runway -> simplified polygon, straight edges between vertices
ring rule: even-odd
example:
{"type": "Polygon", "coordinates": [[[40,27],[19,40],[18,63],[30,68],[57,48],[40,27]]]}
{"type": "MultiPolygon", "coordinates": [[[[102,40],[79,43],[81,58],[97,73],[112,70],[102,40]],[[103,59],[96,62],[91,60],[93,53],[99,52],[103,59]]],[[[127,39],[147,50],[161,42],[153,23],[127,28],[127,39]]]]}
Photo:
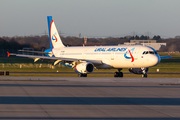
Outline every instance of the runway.
{"type": "MultiPolygon", "coordinates": [[[[78,74],[75,72],[10,72],[10,74],[38,74],[36,73],[41,74],[78,74]]],[[[90,74],[112,74],[113,76],[114,72],[93,72],[90,74]]],[[[154,73],[147,73],[150,74],[178,74],[176,75],[180,74],[180,73],[161,73],[158,72],[154,73]]],[[[127,72],[122,73],[125,74],[132,74],[134,73],[127,72]]]]}
{"type": "Polygon", "coordinates": [[[87,119],[108,120],[114,119],[127,120],[145,120],[143,119],[152,120],[150,119],[157,120],[161,119],[164,120],[175,120],[180,119],[180,113],[179,115],[180,107],[180,78],[110,78],[106,77],[102,78],[94,77],[83,78],[73,77],[8,77],[0,77],[0,119],[45,119],[49,120],[58,119],[63,120],[61,119],[83,120],[87,119]]]}

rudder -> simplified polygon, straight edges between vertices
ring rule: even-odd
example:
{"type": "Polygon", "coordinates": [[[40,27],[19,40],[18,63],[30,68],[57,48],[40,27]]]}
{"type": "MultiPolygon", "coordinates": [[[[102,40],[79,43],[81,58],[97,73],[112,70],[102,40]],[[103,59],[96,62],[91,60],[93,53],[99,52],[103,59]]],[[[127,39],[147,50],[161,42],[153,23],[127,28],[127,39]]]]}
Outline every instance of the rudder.
{"type": "Polygon", "coordinates": [[[51,50],[53,48],[58,48],[65,47],[63,44],[58,32],[54,22],[52,18],[52,16],[47,16],[48,26],[49,36],[50,46],[51,50]]]}

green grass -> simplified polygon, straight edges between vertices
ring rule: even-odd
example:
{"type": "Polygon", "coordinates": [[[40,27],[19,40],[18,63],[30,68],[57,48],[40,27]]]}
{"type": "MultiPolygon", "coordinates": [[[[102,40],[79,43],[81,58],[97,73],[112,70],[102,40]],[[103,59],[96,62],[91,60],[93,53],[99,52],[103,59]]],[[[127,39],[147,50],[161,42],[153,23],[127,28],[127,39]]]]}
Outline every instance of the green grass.
{"type": "MultiPolygon", "coordinates": [[[[160,63],[161,64],[159,64],[156,66],[150,68],[149,72],[156,72],[158,68],[159,70],[160,68],[160,73],[180,73],[180,53],[171,53],[172,58],[170,59],[162,59],[160,63]]],[[[169,54],[167,53],[159,53],[160,56],[166,56],[169,54]]]]}

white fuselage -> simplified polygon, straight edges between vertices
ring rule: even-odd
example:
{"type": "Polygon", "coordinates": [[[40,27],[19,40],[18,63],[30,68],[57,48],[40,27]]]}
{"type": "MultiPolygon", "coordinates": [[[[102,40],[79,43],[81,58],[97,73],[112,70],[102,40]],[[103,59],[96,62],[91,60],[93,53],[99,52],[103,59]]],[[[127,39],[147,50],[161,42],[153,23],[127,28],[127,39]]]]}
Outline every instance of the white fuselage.
{"type": "Polygon", "coordinates": [[[52,52],[55,57],[74,58],[78,59],[93,60],[101,60],[103,64],[99,65],[98,63],[98,65],[94,64],[95,67],[99,69],[110,68],[134,68],[151,67],[156,65],[160,62],[160,58],[159,56],[154,49],[151,48],[146,46],[142,46],[138,45],[130,46],[120,45],[122,46],[90,46],[72,47],[54,48],[53,47],[52,52]]]}

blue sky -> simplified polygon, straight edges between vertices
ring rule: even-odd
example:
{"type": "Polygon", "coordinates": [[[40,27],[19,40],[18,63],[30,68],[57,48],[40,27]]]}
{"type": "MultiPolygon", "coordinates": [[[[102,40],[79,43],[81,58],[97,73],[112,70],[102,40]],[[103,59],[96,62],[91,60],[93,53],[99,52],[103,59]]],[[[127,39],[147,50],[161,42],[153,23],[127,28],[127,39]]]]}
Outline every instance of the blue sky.
{"type": "Polygon", "coordinates": [[[180,6],[180,0],[0,0],[0,37],[5,36],[13,37],[17,35],[18,36],[41,35],[45,34],[45,30],[47,33],[47,16],[53,16],[56,25],[58,30],[65,36],[77,36],[80,32],[82,36],[86,35],[89,37],[107,37],[111,36],[115,37],[119,37],[127,35],[159,35],[165,38],[169,37],[173,37],[180,34],[180,6]]]}

